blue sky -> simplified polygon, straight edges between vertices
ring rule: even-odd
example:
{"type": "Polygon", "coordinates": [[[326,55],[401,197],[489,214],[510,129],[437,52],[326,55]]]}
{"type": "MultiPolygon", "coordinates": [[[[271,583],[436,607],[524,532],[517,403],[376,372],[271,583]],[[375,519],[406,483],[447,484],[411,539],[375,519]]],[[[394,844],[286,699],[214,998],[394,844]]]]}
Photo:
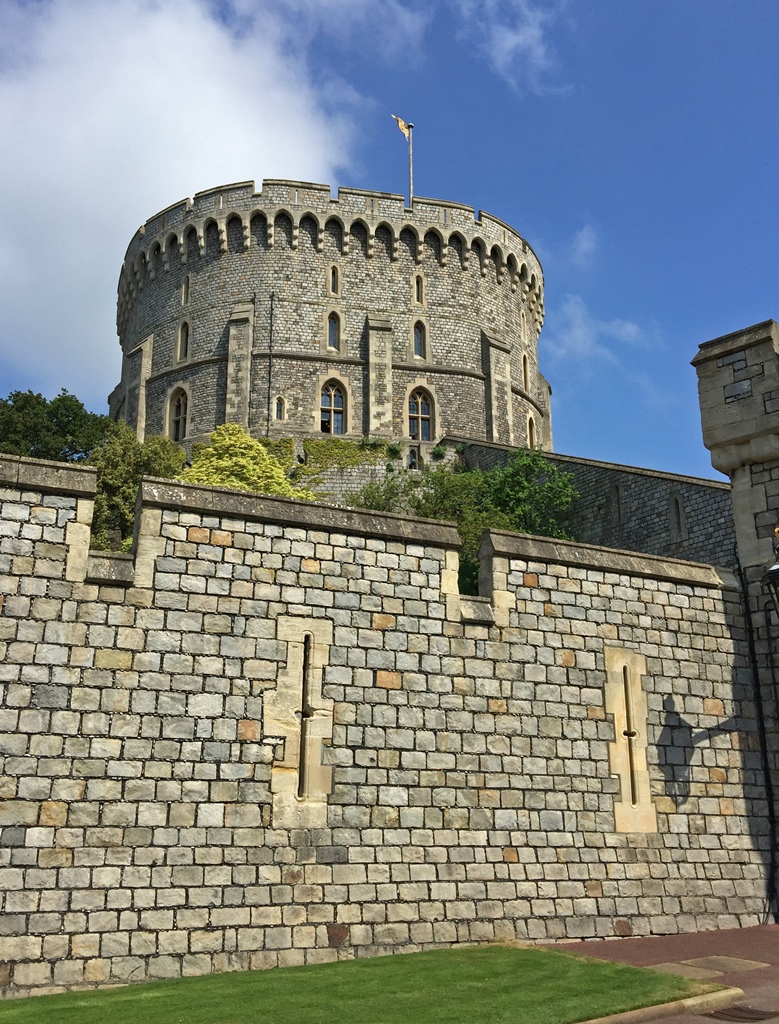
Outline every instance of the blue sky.
{"type": "Polygon", "coordinates": [[[8,142],[0,177],[0,394],[27,387],[52,395],[63,385],[98,410],[120,374],[113,306],[121,259],[135,228],[153,212],[201,189],[234,180],[291,177],[397,192],[406,189],[406,149],[390,113],[414,122],[416,194],[455,200],[489,211],[518,228],[539,255],[545,271],[546,323],[540,339],[540,366],[552,384],[555,448],[563,453],[714,477],[700,439],[695,377],[689,362],[703,341],[779,314],[775,241],[779,235],[776,192],[779,7],[773,0],[437,0],[231,0],[230,4],[185,0],[0,0],[0,136],[8,142]]]}

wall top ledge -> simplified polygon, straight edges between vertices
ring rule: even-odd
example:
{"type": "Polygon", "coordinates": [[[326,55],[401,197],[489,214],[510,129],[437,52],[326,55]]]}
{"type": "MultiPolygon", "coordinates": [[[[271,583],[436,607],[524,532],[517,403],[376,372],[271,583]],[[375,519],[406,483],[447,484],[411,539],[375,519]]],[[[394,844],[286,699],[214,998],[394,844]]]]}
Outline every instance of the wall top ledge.
{"type": "Polygon", "coordinates": [[[35,459],[5,454],[0,454],[0,485],[63,495],[83,497],[93,497],[96,491],[97,470],[92,467],[75,464],[35,459]]]}
{"type": "Polygon", "coordinates": [[[700,344],[698,352],[690,364],[696,367],[711,360],[720,358],[736,350],[748,348],[766,341],[779,342],[779,325],[772,319],[711,340],[700,344]]]}
{"type": "Polygon", "coordinates": [[[738,590],[738,582],[733,572],[728,569],[699,563],[607,548],[582,543],[500,531],[486,531],[481,543],[480,556],[514,557],[535,561],[594,569],[622,575],[639,576],[684,584],[731,590],[738,590]]]}
{"type": "Polygon", "coordinates": [[[332,532],[370,536],[447,549],[458,549],[461,543],[456,527],[447,523],[386,513],[360,511],[340,506],[324,505],[221,488],[187,484],[152,478],[143,478],[137,501],[143,506],[269,522],[285,526],[319,529],[332,532]]]}

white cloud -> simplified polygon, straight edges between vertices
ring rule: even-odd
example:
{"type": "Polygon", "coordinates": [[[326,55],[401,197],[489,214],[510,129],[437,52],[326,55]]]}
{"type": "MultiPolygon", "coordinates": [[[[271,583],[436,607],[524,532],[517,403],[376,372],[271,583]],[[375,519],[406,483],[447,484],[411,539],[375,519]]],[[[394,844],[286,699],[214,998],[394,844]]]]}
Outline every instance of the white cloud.
{"type": "Polygon", "coordinates": [[[619,351],[627,346],[644,347],[656,343],[654,328],[647,330],[632,321],[619,318],[602,320],[593,315],[581,296],[568,294],[558,308],[548,315],[540,340],[541,346],[548,357],[558,362],[597,363],[617,363],[619,351]]]}
{"type": "MultiPolygon", "coordinates": [[[[0,269],[3,285],[0,308],[0,392],[28,386],[52,395],[63,385],[96,408],[118,379],[119,349],[114,329],[116,284],[124,251],[138,225],[159,209],[214,184],[268,176],[330,182],[348,162],[352,141],[349,115],[331,111],[306,64],[304,48],[290,43],[294,33],[283,15],[316,4],[295,0],[279,7],[266,0],[217,14],[200,0],[13,0],[4,0],[0,14],[0,130],[5,158],[0,163],[0,269]]],[[[329,102],[354,102],[354,94],[337,82],[331,84],[329,102]]],[[[324,0],[318,9],[345,6],[357,0],[324,0]]]]}
{"type": "Polygon", "coordinates": [[[575,233],[569,245],[569,260],[577,267],[581,269],[590,269],[599,244],[598,233],[592,225],[586,224],[575,233]]]}
{"type": "Polygon", "coordinates": [[[528,90],[539,95],[568,91],[569,87],[556,81],[560,69],[559,60],[550,39],[550,30],[567,4],[564,0],[546,0],[542,3],[531,0],[451,0],[465,22],[468,34],[487,58],[493,70],[517,90],[528,90]]]}

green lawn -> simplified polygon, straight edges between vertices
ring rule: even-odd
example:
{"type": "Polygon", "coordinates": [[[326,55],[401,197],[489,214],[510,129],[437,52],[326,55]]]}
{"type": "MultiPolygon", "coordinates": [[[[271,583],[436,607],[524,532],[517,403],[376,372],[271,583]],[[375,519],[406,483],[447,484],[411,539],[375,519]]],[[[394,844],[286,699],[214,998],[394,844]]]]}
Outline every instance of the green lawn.
{"type": "Polygon", "coordinates": [[[10,1001],[0,1004],[0,1024],[565,1024],[697,994],[718,987],[647,970],[577,957],[549,949],[497,946],[479,946],[276,970],[225,974],[10,1001]]]}

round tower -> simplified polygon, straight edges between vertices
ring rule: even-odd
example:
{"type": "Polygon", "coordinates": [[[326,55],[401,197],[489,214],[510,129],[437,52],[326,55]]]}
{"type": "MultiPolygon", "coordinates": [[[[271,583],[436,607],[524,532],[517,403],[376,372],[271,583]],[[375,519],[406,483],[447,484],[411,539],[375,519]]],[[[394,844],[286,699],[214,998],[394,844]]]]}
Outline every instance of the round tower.
{"type": "Polygon", "coordinates": [[[119,280],[117,325],[123,351],[122,380],[109,398],[112,416],[127,420],[141,436],[164,433],[185,444],[204,439],[221,422],[239,422],[255,436],[374,436],[406,441],[412,466],[444,434],[551,449],[550,388],[538,370],[537,339],[544,317],[541,264],[524,238],[500,220],[457,203],[417,198],[409,209],[400,195],[341,188],[334,200],[327,185],[271,180],[258,192],[250,181],[204,191],[155,215],[136,233],[129,246],[119,280]]]}

